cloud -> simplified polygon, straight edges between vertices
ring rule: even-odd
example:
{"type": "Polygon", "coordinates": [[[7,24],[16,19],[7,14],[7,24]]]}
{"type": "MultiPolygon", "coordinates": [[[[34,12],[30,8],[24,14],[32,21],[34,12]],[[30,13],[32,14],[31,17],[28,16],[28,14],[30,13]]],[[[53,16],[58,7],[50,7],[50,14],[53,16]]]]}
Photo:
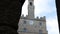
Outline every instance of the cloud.
{"type": "Polygon", "coordinates": [[[47,26],[48,34],[59,34],[59,30],[58,27],[59,29],[58,25],[58,21],[56,16],[53,17],[48,19],[47,20],[47,26]]]}
{"type": "Polygon", "coordinates": [[[51,13],[56,11],[55,4],[54,0],[53,1],[51,0],[35,0],[35,15],[38,16],[42,14],[51,13]]]}

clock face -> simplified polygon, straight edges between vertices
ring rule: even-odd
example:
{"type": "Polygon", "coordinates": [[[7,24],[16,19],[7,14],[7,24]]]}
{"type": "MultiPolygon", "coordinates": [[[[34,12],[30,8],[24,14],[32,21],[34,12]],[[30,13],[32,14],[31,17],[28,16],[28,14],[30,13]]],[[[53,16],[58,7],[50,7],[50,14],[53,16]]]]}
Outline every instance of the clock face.
{"type": "Polygon", "coordinates": [[[34,23],[31,19],[29,22],[30,25],[33,25],[34,23]]]}

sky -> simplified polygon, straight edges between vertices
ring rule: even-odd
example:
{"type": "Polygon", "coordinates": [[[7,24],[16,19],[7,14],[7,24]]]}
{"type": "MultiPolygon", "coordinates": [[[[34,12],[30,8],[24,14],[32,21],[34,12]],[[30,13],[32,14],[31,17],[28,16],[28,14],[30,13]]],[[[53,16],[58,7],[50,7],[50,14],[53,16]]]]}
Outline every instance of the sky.
{"type": "MultiPolygon", "coordinates": [[[[37,16],[40,17],[46,16],[46,25],[48,32],[48,34],[59,34],[59,30],[58,23],[57,14],[56,9],[55,0],[34,0],[35,11],[34,9],[34,13],[36,18],[37,16]]],[[[28,8],[27,10],[28,6],[28,0],[26,0],[22,8],[22,15],[23,13],[25,17],[28,13],[28,8]]]]}

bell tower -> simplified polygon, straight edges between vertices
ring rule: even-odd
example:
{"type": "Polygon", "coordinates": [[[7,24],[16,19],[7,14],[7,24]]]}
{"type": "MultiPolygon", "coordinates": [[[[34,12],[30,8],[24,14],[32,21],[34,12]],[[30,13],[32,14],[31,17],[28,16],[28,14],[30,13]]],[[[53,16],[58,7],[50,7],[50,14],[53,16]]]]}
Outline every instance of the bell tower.
{"type": "Polygon", "coordinates": [[[25,18],[23,14],[22,17],[20,19],[18,26],[19,26],[18,31],[19,34],[48,34],[48,31],[46,29],[46,17],[45,16],[38,18],[40,17],[34,18],[34,11],[35,7],[34,4],[34,0],[28,0],[28,16],[27,14],[25,18]]]}
{"type": "Polygon", "coordinates": [[[29,19],[33,19],[34,17],[34,0],[28,0],[28,17],[29,19]]]}

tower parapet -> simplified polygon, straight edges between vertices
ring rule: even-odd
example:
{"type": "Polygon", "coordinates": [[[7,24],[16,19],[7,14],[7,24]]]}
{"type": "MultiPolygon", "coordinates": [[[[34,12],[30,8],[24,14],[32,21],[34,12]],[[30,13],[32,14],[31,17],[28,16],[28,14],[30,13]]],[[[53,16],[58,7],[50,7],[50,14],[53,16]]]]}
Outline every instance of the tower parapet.
{"type": "Polygon", "coordinates": [[[46,17],[44,16],[39,18],[38,16],[34,19],[42,21],[46,21],[46,17]]]}
{"type": "MultiPolygon", "coordinates": [[[[35,19],[34,17],[33,20],[36,19],[34,20],[46,21],[46,17],[44,16],[39,18],[38,15],[35,19]]],[[[21,18],[25,19],[23,18],[27,19],[30,19],[27,14],[25,17],[23,14],[21,17],[21,18]]]]}
{"type": "Polygon", "coordinates": [[[19,18],[26,18],[27,20],[28,16],[29,15],[24,16],[24,14],[19,18]]]}
{"type": "Polygon", "coordinates": [[[24,17],[24,13],[23,15],[20,17],[24,17]]]}
{"type": "Polygon", "coordinates": [[[39,19],[38,15],[36,18],[39,19]]]}
{"type": "Polygon", "coordinates": [[[46,20],[45,16],[41,17],[40,16],[40,20],[46,21],[46,20]]]}

